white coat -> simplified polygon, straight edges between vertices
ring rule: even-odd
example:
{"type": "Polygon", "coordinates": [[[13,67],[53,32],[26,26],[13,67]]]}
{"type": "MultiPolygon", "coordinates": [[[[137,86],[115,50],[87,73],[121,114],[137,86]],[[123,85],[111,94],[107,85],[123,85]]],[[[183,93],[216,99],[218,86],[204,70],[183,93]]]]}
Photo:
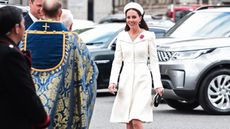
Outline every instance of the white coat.
{"type": "Polygon", "coordinates": [[[115,122],[128,123],[130,120],[135,119],[141,120],[143,122],[152,122],[153,118],[151,102],[152,96],[151,98],[152,83],[154,82],[154,88],[162,87],[162,83],[161,83],[159,67],[155,43],[155,35],[148,31],[143,31],[133,42],[127,32],[123,31],[118,36],[116,44],[116,48],[114,60],[112,66],[111,74],[110,79],[110,83],[118,84],[118,76],[119,80],[117,96],[116,96],[112,110],[110,121],[115,122]],[[120,70],[122,65],[122,61],[124,64],[122,70],[119,77],[120,70]],[[153,77],[153,82],[152,82],[150,71],[151,70],[153,77]],[[150,63],[148,67],[148,59],[150,56],[150,63]]]}

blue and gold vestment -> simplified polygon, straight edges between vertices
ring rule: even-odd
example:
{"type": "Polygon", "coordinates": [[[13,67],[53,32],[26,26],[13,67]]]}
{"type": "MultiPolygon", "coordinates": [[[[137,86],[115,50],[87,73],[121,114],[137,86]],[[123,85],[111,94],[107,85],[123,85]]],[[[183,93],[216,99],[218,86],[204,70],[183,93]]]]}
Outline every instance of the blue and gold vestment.
{"type": "Polygon", "coordinates": [[[28,28],[26,32],[24,41],[21,45],[21,47],[27,50],[30,50],[32,54],[32,76],[36,87],[37,93],[40,97],[46,110],[50,114],[51,123],[48,129],[88,129],[92,115],[94,107],[96,96],[96,80],[98,73],[97,67],[93,61],[90,57],[90,54],[85,44],[81,42],[80,38],[73,32],[68,32],[67,30],[61,22],[50,21],[46,20],[42,20],[36,22],[28,28]]]}

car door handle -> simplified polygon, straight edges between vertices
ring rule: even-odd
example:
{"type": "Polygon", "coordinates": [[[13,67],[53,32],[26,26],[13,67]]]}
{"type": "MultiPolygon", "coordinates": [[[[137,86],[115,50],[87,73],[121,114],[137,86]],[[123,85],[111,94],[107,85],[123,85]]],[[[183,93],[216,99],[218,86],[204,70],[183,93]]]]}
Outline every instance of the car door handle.
{"type": "Polygon", "coordinates": [[[98,64],[105,64],[110,62],[110,60],[96,60],[95,63],[98,64]]]}

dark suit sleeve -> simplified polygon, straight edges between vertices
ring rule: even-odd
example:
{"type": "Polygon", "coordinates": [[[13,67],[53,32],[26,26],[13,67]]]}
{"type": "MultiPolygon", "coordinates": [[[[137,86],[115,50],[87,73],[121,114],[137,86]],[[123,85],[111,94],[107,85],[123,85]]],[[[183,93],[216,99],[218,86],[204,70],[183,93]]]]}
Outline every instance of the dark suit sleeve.
{"type": "Polygon", "coordinates": [[[27,30],[32,23],[33,25],[33,20],[31,18],[28,13],[24,16],[25,22],[25,29],[27,30]]]}
{"type": "Polygon", "coordinates": [[[31,79],[30,69],[23,55],[17,51],[12,49],[5,62],[5,70],[9,72],[6,73],[6,78],[10,78],[10,80],[8,80],[9,88],[9,93],[16,97],[14,98],[15,102],[15,107],[23,113],[31,122],[35,127],[40,126],[47,126],[49,122],[49,118],[47,115],[39,97],[37,95],[35,91],[35,86],[34,88],[32,77],[31,79]]]}

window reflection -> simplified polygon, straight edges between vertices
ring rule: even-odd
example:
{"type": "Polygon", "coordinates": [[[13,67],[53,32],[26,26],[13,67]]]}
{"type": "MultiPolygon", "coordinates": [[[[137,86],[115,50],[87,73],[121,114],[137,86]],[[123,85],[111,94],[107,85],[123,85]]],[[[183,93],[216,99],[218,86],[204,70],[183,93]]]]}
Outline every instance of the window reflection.
{"type": "Polygon", "coordinates": [[[171,34],[169,37],[176,37],[180,38],[191,37],[221,37],[226,36],[227,32],[228,34],[230,30],[230,13],[214,13],[213,11],[211,16],[210,13],[200,12],[201,13],[196,13],[184,22],[173,32],[171,34]],[[187,30],[189,31],[186,31],[187,30]]]}

